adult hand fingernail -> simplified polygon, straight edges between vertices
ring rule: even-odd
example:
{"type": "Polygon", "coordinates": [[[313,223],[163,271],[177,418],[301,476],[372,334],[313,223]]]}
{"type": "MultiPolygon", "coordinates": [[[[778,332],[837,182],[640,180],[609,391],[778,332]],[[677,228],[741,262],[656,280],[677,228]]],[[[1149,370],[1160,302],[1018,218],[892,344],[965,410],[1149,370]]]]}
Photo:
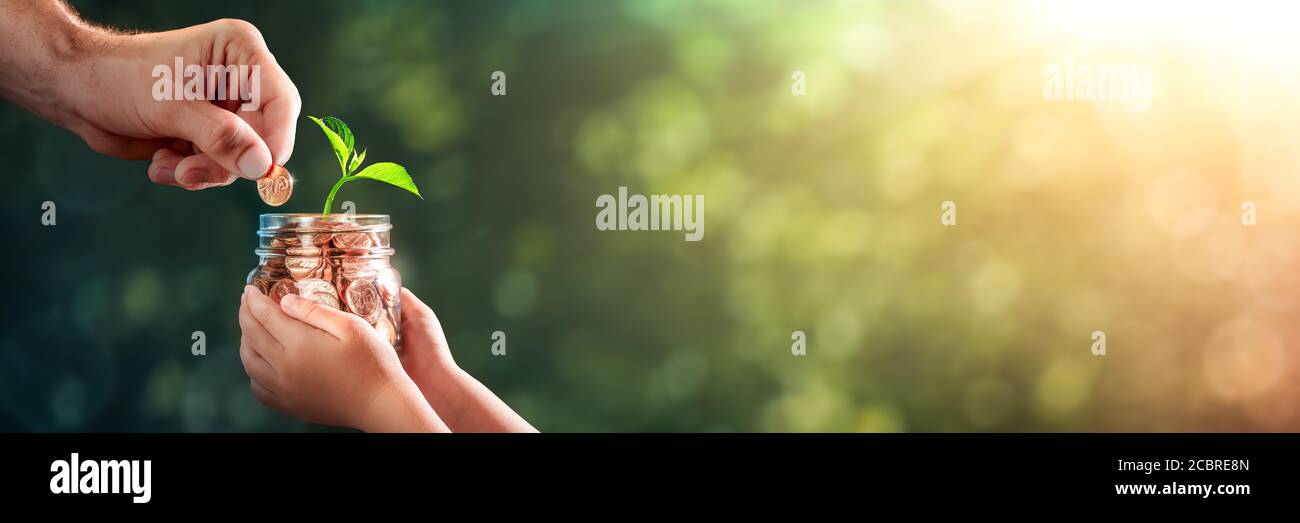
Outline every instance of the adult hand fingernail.
{"type": "Polygon", "coordinates": [[[195,168],[182,172],[177,179],[177,182],[183,185],[189,186],[201,183],[207,180],[209,173],[203,169],[195,168]]]}
{"type": "Polygon", "coordinates": [[[174,170],[166,168],[157,168],[151,177],[151,178],[155,183],[164,184],[173,184],[177,183],[174,170]]]}
{"type": "Polygon", "coordinates": [[[255,179],[259,178],[268,172],[271,168],[272,160],[269,152],[265,147],[257,146],[253,146],[238,159],[237,163],[243,177],[250,179],[255,179]]]}

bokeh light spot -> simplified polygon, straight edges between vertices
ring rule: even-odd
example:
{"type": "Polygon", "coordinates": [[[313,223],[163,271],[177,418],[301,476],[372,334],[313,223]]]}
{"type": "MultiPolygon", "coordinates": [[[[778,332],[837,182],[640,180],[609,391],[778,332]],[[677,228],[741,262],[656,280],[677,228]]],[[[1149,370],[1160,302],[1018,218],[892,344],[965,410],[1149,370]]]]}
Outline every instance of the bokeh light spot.
{"type": "Polygon", "coordinates": [[[1267,324],[1250,317],[1240,317],[1220,327],[1205,345],[1202,362],[1205,375],[1217,396],[1226,400],[1241,400],[1261,394],[1276,385],[1286,367],[1286,348],[1281,338],[1267,324]]]}
{"type": "Polygon", "coordinates": [[[136,323],[149,323],[157,320],[158,313],[163,304],[164,295],[162,282],[156,271],[151,268],[140,268],[131,273],[125,280],[123,296],[123,310],[127,318],[136,323]]]}
{"type": "Polygon", "coordinates": [[[1093,367],[1079,361],[1077,357],[1059,356],[1050,361],[1039,377],[1036,389],[1036,405],[1041,416],[1049,420],[1058,420],[1062,417],[1074,412],[1084,405],[1091,396],[1096,372],[1093,367]]]}

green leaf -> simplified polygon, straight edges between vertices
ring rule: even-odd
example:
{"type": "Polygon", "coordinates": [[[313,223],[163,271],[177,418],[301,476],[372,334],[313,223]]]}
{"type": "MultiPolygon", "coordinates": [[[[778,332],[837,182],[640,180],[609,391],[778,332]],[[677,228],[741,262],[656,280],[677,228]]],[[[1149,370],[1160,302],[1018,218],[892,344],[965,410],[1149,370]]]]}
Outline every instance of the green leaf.
{"type": "MultiPolygon", "coordinates": [[[[327,125],[324,121],[315,117],[309,116],[307,117],[318,124],[327,137],[336,155],[338,161],[341,168],[346,169],[351,152],[348,146],[341,136],[327,125]]],[[[332,117],[326,117],[327,119],[332,117]]]]}
{"type": "Polygon", "coordinates": [[[341,120],[335,117],[327,116],[322,119],[325,125],[335,132],[343,141],[347,147],[348,153],[345,158],[351,157],[355,150],[355,137],[346,124],[341,120]]]}
{"type": "Polygon", "coordinates": [[[349,173],[354,172],[364,161],[366,154],[366,150],[363,149],[359,155],[354,151],[352,159],[348,169],[349,173]]]}
{"type": "Polygon", "coordinates": [[[380,162],[369,166],[353,176],[359,178],[367,178],[387,183],[404,189],[414,194],[418,197],[422,198],[416,186],[404,167],[394,163],[388,162],[380,162]]]}

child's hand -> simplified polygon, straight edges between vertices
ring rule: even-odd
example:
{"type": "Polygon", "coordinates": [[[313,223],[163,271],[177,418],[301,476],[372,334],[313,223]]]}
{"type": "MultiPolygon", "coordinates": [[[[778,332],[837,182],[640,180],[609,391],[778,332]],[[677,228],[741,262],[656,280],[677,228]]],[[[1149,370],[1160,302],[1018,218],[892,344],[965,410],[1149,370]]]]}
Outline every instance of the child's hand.
{"type": "Polygon", "coordinates": [[[401,328],[403,343],[401,362],[410,377],[418,386],[427,401],[443,418],[451,429],[457,432],[537,432],[534,428],[481,383],[457,366],[453,359],[440,322],[432,310],[404,287],[401,291],[402,324],[401,328]]]}
{"type": "Polygon", "coordinates": [[[311,422],[354,427],[369,431],[392,431],[447,430],[431,407],[424,401],[417,387],[405,373],[392,346],[361,318],[293,295],[286,296],[279,305],[249,285],[242,296],[239,320],[242,331],[240,355],[254,394],[265,405],[311,422]]]}

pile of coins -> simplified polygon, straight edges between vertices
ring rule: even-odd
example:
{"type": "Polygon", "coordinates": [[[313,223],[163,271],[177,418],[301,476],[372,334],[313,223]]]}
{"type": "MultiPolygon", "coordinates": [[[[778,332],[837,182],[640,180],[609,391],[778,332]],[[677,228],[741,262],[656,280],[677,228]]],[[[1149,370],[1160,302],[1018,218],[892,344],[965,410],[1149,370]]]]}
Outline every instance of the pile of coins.
{"type": "Polygon", "coordinates": [[[388,256],[393,251],[387,247],[387,232],[358,232],[357,226],[343,222],[321,222],[308,229],[277,230],[263,234],[260,266],[249,275],[249,283],[278,303],[286,295],[295,294],[324,306],[349,312],[363,318],[396,348],[400,346],[400,276],[390,265],[388,256]]]}

